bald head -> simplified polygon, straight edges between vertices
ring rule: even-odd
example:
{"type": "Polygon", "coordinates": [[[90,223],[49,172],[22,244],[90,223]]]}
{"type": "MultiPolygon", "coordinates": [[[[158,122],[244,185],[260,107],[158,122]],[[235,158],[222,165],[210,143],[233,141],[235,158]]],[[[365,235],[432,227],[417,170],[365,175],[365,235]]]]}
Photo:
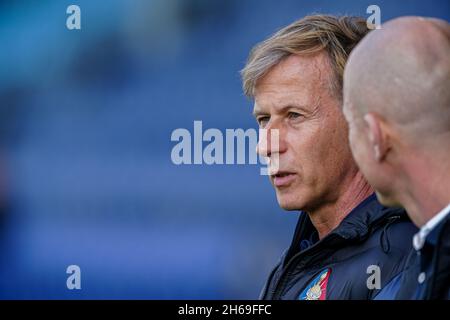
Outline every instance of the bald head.
{"type": "Polygon", "coordinates": [[[369,33],[354,50],[350,56],[346,68],[344,78],[344,95],[354,114],[360,116],[370,112],[375,112],[398,128],[407,139],[418,142],[431,137],[435,139],[441,135],[446,136],[447,140],[450,133],[450,25],[446,21],[416,17],[403,17],[389,21],[379,29],[369,33]]]}

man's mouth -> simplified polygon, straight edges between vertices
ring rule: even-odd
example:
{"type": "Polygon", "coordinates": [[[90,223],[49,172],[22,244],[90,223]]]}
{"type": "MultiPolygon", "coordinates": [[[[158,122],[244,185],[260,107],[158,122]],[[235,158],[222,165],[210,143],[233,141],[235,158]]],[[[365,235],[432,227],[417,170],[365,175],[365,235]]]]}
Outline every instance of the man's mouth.
{"type": "Polygon", "coordinates": [[[277,187],[284,187],[289,185],[295,178],[295,173],[289,172],[284,172],[280,171],[273,175],[272,176],[273,182],[276,188],[277,187]]]}

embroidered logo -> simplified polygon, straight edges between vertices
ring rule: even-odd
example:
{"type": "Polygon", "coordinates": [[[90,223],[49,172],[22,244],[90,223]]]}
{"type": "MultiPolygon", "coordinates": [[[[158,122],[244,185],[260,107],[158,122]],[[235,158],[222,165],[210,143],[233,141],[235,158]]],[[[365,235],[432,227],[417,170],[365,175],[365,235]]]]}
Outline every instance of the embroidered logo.
{"type": "Polygon", "coordinates": [[[332,270],[328,268],[319,273],[314,279],[300,294],[298,297],[298,300],[326,300],[326,293],[329,276],[332,270]]]}

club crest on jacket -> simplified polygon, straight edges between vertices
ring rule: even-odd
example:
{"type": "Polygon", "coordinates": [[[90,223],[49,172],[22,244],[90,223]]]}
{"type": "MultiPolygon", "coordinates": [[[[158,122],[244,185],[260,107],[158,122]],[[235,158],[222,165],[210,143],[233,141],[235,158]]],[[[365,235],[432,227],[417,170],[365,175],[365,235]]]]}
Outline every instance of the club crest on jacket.
{"type": "Polygon", "coordinates": [[[319,273],[319,275],[315,277],[313,281],[299,294],[298,300],[326,300],[326,292],[329,276],[331,272],[331,268],[327,268],[319,273]]]}

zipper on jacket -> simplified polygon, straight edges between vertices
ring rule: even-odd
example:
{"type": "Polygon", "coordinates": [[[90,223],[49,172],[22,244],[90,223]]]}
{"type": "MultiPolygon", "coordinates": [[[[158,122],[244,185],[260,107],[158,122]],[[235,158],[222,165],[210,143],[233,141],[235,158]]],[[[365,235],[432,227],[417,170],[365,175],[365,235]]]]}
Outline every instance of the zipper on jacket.
{"type": "MultiPolygon", "coordinates": [[[[299,252],[293,256],[282,270],[277,282],[274,286],[274,288],[271,292],[271,300],[279,300],[282,294],[282,290],[285,286],[287,284],[288,280],[292,275],[292,267],[293,263],[299,259],[303,255],[308,251],[313,252],[312,257],[316,257],[319,251],[316,253],[318,247],[323,246],[324,242],[319,242],[314,245],[305,251],[299,252]]],[[[341,237],[331,233],[325,243],[335,239],[336,238],[341,237]]]]}

